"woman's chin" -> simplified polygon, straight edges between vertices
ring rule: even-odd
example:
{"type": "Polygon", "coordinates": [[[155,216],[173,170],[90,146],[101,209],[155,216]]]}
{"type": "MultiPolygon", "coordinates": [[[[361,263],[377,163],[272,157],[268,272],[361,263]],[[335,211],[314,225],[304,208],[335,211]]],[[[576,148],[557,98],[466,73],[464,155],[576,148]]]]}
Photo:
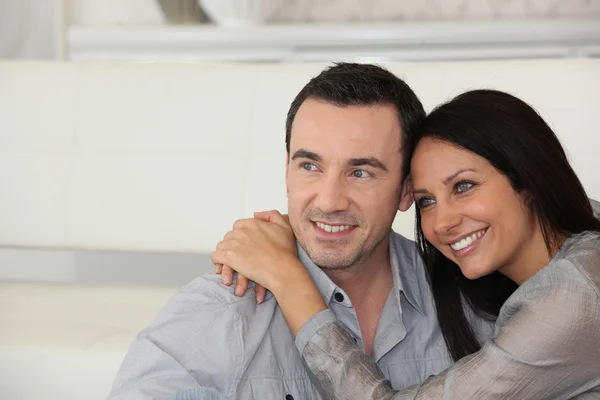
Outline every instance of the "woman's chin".
{"type": "Polygon", "coordinates": [[[474,268],[473,266],[469,265],[471,263],[465,263],[461,264],[458,264],[459,268],[460,268],[462,273],[467,279],[471,280],[475,280],[480,278],[489,274],[493,271],[488,268],[484,268],[478,267],[474,268]]]}

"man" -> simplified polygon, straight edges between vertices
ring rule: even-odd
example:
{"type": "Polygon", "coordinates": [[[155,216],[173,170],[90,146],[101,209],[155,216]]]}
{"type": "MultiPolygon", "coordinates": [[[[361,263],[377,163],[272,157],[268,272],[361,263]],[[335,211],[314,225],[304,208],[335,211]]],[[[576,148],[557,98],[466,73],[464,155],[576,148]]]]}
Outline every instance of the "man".
{"type": "MultiPolygon", "coordinates": [[[[406,174],[408,169],[405,143],[425,116],[422,105],[412,90],[401,79],[375,65],[341,63],[325,70],[306,85],[291,104],[286,124],[288,214],[298,245],[299,256],[329,307],[365,352],[373,357],[394,388],[405,388],[447,368],[451,363],[436,317],[423,266],[414,243],[390,231],[397,210],[407,211],[412,201],[406,174]]],[[[186,390],[211,389],[230,399],[321,399],[295,349],[294,341],[274,298],[270,294],[262,304],[257,306],[253,289],[241,297],[234,296],[233,289],[221,284],[219,276],[211,274],[195,280],[174,297],[150,327],[141,332],[124,360],[111,393],[111,399],[149,399],[181,396],[186,390]]],[[[481,340],[491,336],[490,324],[481,323],[481,340]]]]}

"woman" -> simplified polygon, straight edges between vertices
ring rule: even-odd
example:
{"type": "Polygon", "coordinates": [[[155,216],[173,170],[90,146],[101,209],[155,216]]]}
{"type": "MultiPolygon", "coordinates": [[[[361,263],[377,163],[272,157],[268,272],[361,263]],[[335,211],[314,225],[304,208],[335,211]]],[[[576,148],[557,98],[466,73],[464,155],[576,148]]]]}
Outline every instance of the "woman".
{"type": "Polygon", "coordinates": [[[410,164],[417,215],[417,241],[427,268],[440,324],[449,352],[457,362],[449,369],[423,383],[400,392],[394,391],[370,359],[362,352],[329,311],[302,265],[294,258],[295,244],[291,239],[285,247],[266,223],[261,224],[261,234],[243,229],[228,234],[213,254],[213,261],[230,267],[271,291],[277,299],[293,334],[305,328],[314,333],[307,344],[298,344],[305,363],[329,399],[545,399],[600,398],[600,221],[596,219],[583,187],[569,164],[559,140],[540,116],[521,100],[502,92],[479,90],[465,93],[436,109],[427,117],[420,136],[414,139],[410,164]],[[464,307],[469,307],[476,313],[496,319],[495,338],[480,347],[465,316],[464,307]],[[260,253],[278,255],[278,265],[267,265],[259,260],[260,253]],[[301,291],[284,290],[290,282],[301,291]],[[326,316],[313,319],[319,312],[326,316]]]}

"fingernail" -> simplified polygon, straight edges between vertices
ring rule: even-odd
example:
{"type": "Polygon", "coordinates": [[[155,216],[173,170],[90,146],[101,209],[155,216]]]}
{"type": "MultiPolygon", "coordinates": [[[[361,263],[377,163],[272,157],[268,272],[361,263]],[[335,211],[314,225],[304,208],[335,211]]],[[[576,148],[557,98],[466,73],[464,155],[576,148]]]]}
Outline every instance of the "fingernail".
{"type": "Polygon", "coordinates": [[[257,304],[261,304],[264,300],[260,294],[257,294],[256,296],[256,300],[257,304]]]}
{"type": "Polygon", "coordinates": [[[241,288],[236,286],[235,290],[234,292],[236,296],[241,296],[241,288]]]}

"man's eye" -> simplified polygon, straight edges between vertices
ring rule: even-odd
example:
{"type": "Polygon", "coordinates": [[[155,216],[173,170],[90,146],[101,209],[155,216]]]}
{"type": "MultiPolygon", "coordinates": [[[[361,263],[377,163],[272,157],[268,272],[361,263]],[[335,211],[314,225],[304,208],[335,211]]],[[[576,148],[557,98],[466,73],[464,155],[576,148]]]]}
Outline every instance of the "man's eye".
{"type": "Polygon", "coordinates": [[[302,168],[308,171],[316,171],[317,169],[317,168],[314,164],[310,163],[303,163],[302,166],[302,168]]]}
{"type": "Polygon", "coordinates": [[[352,172],[352,175],[357,178],[366,178],[371,176],[372,175],[368,172],[363,170],[356,170],[352,172]]]}

